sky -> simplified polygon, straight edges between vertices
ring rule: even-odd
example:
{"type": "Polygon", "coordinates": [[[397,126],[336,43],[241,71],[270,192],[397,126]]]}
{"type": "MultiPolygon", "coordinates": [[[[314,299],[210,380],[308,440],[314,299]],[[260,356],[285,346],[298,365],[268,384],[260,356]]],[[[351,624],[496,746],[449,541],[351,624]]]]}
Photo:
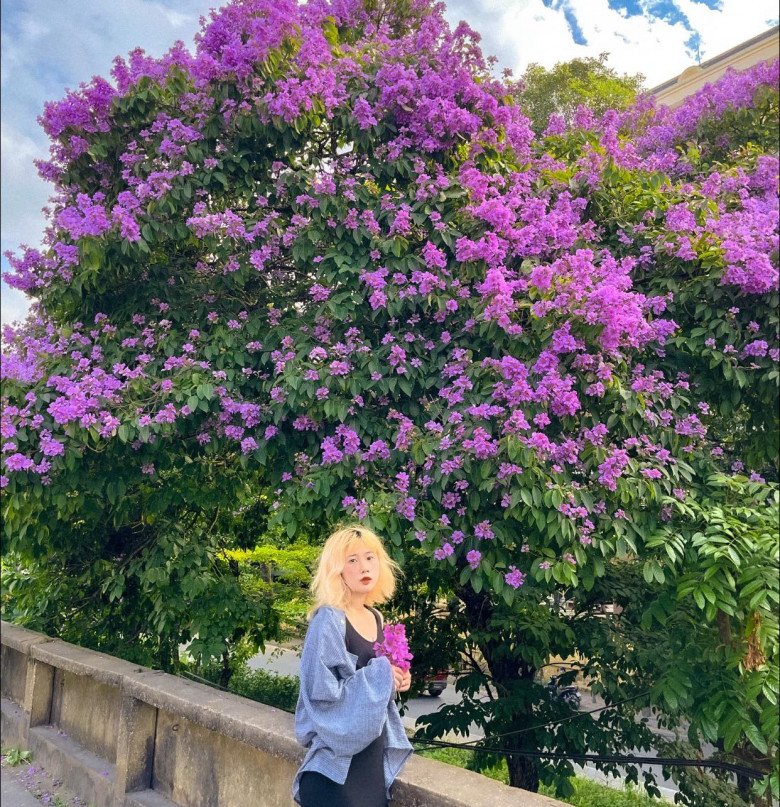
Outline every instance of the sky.
{"type": "MultiPolygon", "coordinates": [[[[0,199],[0,252],[16,251],[21,244],[38,247],[46,221],[42,212],[52,187],[38,177],[32,160],[48,156],[48,140],[36,122],[46,101],[57,99],[94,75],[108,76],[113,58],[139,46],[155,57],[163,54],[178,39],[189,45],[199,27],[199,18],[219,3],[214,0],[123,0],[119,3],[90,0],[2,0],[0,66],[1,168],[0,199]]],[[[497,56],[497,71],[509,68],[519,77],[530,62],[546,67],[575,58],[609,53],[609,65],[621,73],[643,73],[647,89],[663,83],[699,61],[705,61],[778,24],[777,0],[446,0],[446,16],[454,27],[462,18],[481,35],[483,52],[497,56]]],[[[28,306],[27,297],[3,283],[0,307],[2,324],[24,317],[28,306]]],[[[9,266],[4,254],[0,262],[4,272],[9,266]]]]}

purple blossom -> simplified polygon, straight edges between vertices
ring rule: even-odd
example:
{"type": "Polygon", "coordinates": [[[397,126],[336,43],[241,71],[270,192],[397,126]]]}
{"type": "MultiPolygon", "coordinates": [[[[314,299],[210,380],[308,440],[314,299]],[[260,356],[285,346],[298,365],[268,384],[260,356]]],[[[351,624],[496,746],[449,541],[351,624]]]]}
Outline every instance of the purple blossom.
{"type": "Polygon", "coordinates": [[[336,440],[334,437],[326,437],[323,441],[321,446],[322,452],[322,461],[323,465],[335,464],[341,461],[345,454],[338,448],[336,440]]]}
{"type": "Polygon", "coordinates": [[[403,497],[397,504],[395,509],[402,517],[409,521],[413,521],[415,517],[415,513],[416,499],[413,497],[403,497]]]}
{"type": "Polygon", "coordinates": [[[154,417],[154,421],[157,423],[172,423],[176,420],[177,410],[175,406],[172,403],[167,405],[157,412],[154,417]]]}
{"type": "Polygon", "coordinates": [[[474,531],[475,536],[484,540],[494,540],[495,535],[491,527],[491,523],[485,519],[484,521],[480,522],[475,526],[474,531]]]}
{"type": "Polygon", "coordinates": [[[383,629],[383,640],[374,644],[373,649],[376,657],[386,656],[393,665],[404,671],[409,671],[414,656],[410,653],[404,623],[387,623],[383,629]]]}
{"type": "Polygon", "coordinates": [[[519,588],[525,583],[526,575],[520,571],[513,565],[509,567],[509,571],[504,575],[504,579],[507,585],[508,585],[515,589],[519,588]]]}
{"type": "Polygon", "coordinates": [[[352,368],[349,362],[346,361],[336,360],[329,365],[329,371],[332,376],[343,376],[348,374],[352,368]]]}
{"type": "Polygon", "coordinates": [[[32,459],[20,453],[15,453],[5,458],[4,463],[7,469],[13,471],[22,471],[31,469],[35,464],[32,459]]]}
{"type": "Polygon", "coordinates": [[[42,439],[40,445],[42,453],[46,456],[62,456],[65,452],[65,445],[61,442],[50,438],[48,439],[42,439]]]}
{"type": "Polygon", "coordinates": [[[630,460],[626,451],[621,449],[616,449],[598,466],[599,476],[599,482],[610,490],[616,490],[617,486],[617,480],[623,473],[630,460]]]}
{"type": "Polygon", "coordinates": [[[311,298],[316,302],[322,302],[326,300],[330,297],[331,291],[330,289],[319,284],[314,284],[309,291],[311,298]]]}
{"type": "Polygon", "coordinates": [[[764,357],[767,353],[769,346],[765,340],[756,340],[745,345],[743,349],[743,354],[747,356],[764,357]]]}

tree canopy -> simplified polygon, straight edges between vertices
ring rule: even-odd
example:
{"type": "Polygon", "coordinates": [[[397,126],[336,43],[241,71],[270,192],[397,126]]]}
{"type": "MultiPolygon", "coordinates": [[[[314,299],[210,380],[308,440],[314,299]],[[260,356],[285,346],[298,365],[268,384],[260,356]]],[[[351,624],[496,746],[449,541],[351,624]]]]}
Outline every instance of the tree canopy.
{"type": "MultiPolygon", "coordinates": [[[[243,630],[260,643],[279,628],[273,597],[246,595],[227,549],[251,549],[263,533],[316,540],[338,519],[357,518],[381,532],[408,575],[398,606],[422,612],[450,596],[449,645],[475,660],[462,704],[430,721],[432,735],[476,721],[510,750],[510,781],[531,789],[553,780],[564,793],[573,765],[522,757],[527,749],[564,753],[654,747],[657,739],[634,715],[650,706],[671,726],[686,718],[692,745],[710,742],[767,773],[777,748],[777,488],[777,159],[767,125],[777,113],[777,62],[726,77],[673,112],[644,103],[599,115],[580,107],[570,123],[554,115],[539,139],[507,87],[492,78],[468,26],[449,29],[437,4],[237,0],[210,14],[191,53],[180,43],[159,60],[137,51],[115,62],[111,81],[98,78],[46,107],[41,122],[52,141],[51,158],[38,167],[55,188],[44,248],[11,255],[12,282],[38,300],[29,322],[5,332],[2,415],[4,559],[11,583],[4,613],[64,636],[78,624],[109,652],[143,647],[167,669],[176,664],[178,644],[189,640],[200,659],[219,657],[243,630]],[[556,656],[573,658],[611,709],[572,721],[567,707],[546,697],[538,673],[556,656]],[[485,684],[496,697],[486,703],[476,696],[485,684]]],[[[682,788],[687,804],[706,804],[710,791],[698,782],[682,788]]]]}
{"type": "Polygon", "coordinates": [[[609,54],[603,53],[596,57],[585,57],[557,63],[553,68],[547,69],[536,63],[530,64],[521,77],[517,97],[520,107],[530,120],[535,132],[542,134],[553,114],[560,115],[566,122],[572,122],[579,106],[584,106],[600,116],[608,110],[623,110],[632,105],[644,87],[644,76],[640,74],[619,74],[607,64],[609,54]]]}

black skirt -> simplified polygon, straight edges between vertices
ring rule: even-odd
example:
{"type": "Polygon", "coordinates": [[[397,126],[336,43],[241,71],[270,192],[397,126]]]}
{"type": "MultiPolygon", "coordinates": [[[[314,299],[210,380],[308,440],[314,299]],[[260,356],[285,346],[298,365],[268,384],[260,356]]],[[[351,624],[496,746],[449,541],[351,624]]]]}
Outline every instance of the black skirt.
{"type": "MultiPolygon", "coordinates": [[[[308,771],[302,774],[299,784],[299,797],[302,807],[387,807],[386,791],[384,781],[384,741],[381,735],[364,749],[353,756],[347,777],[342,786],[320,773],[308,771]]],[[[374,655],[373,643],[363,638],[347,619],[345,637],[347,650],[358,657],[356,669],[364,667],[374,655]]],[[[381,626],[378,613],[374,611],[377,624],[377,634],[381,641],[381,626]]]]}

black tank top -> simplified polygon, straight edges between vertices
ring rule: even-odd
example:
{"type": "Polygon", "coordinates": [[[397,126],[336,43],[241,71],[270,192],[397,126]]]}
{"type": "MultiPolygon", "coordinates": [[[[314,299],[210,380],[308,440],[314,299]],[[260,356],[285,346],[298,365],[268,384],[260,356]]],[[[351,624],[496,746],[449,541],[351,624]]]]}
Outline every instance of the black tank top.
{"type": "MultiPolygon", "coordinates": [[[[384,773],[384,739],[381,735],[373,741],[363,750],[353,757],[348,776],[344,786],[346,795],[352,803],[361,807],[384,807],[387,803],[385,794],[384,773]]],[[[358,656],[355,669],[364,668],[375,655],[372,642],[360,635],[347,618],[345,639],[348,651],[358,656]]],[[[379,613],[374,609],[370,609],[375,616],[377,627],[377,641],[384,641],[379,613]]]]}
{"type": "MultiPolygon", "coordinates": [[[[375,653],[373,648],[374,642],[365,639],[353,626],[347,617],[346,624],[345,642],[348,652],[358,656],[356,664],[356,669],[360,669],[366,666],[371,659],[375,658],[375,653]]],[[[376,610],[370,609],[374,616],[376,621],[377,631],[377,637],[376,641],[381,642],[383,639],[381,622],[379,614],[376,610]]]]}

